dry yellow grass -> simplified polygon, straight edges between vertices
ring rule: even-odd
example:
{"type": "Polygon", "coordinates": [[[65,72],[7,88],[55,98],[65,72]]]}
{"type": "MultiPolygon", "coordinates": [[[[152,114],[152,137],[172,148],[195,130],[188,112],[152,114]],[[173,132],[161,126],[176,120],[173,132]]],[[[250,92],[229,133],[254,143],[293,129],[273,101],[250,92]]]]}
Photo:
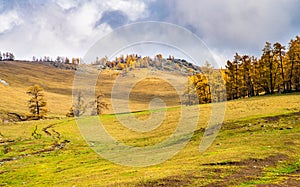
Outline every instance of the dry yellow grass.
{"type": "MultiPolygon", "coordinates": [[[[184,149],[169,160],[160,164],[147,167],[131,167],[115,164],[94,153],[83,138],[74,119],[68,118],[1,124],[0,133],[0,156],[2,160],[0,164],[0,186],[160,186],[164,185],[201,186],[207,185],[214,186],[252,186],[256,184],[281,184],[299,176],[299,155],[299,115],[300,105],[300,93],[280,95],[264,96],[226,102],[226,110],[224,114],[225,122],[212,145],[203,153],[199,153],[199,147],[203,134],[211,115],[212,105],[208,104],[184,107],[191,111],[186,115],[189,119],[186,123],[197,121],[197,113],[200,106],[200,117],[197,128],[193,136],[184,149]],[[61,143],[65,140],[71,141],[60,149],[51,149],[56,143],[61,143]],[[35,128],[41,135],[41,139],[36,139],[31,135],[35,128]],[[48,128],[52,135],[45,133],[42,128],[48,128]],[[59,132],[61,139],[57,139],[55,132],[59,132]]],[[[26,102],[28,97],[25,93],[28,87],[36,83],[44,87],[48,101],[50,111],[50,115],[64,115],[71,105],[72,85],[74,72],[50,67],[42,65],[22,62],[0,62],[0,78],[8,82],[9,86],[0,85],[0,110],[27,113],[26,102]]],[[[169,107],[178,105],[178,98],[170,81],[184,81],[184,77],[175,74],[157,71],[151,72],[142,69],[131,71],[126,77],[121,77],[121,81],[138,83],[132,88],[129,102],[131,110],[148,109],[149,102],[154,96],[158,96],[164,100],[169,107]]],[[[165,117],[161,125],[152,131],[142,133],[133,131],[123,126],[118,117],[132,114],[104,115],[99,117],[106,129],[113,137],[121,142],[132,146],[145,147],[156,144],[170,137],[178,125],[178,120],[181,113],[180,106],[163,110],[157,110],[162,116],[165,111],[165,117]]],[[[112,71],[105,71],[100,75],[97,88],[105,94],[105,101],[109,102],[111,91],[118,72],[112,71]]],[[[149,119],[151,111],[144,111],[133,114],[135,118],[143,121],[149,119]]],[[[94,133],[89,123],[85,128],[94,133]]],[[[224,104],[218,102],[217,106],[224,104]]]]}
{"type": "MultiPolygon", "coordinates": [[[[210,114],[211,104],[200,105],[200,121],[196,132],[185,148],[181,150],[178,154],[169,160],[157,165],[146,167],[131,167],[119,165],[106,160],[94,152],[83,139],[81,134],[74,120],[70,118],[59,120],[55,119],[38,121],[32,121],[1,125],[1,129],[3,144],[3,149],[0,153],[1,158],[18,158],[4,163],[0,166],[0,173],[4,177],[0,178],[0,185],[15,186],[135,186],[158,186],[162,185],[171,186],[177,185],[200,186],[208,184],[214,186],[218,183],[223,186],[252,186],[256,184],[283,184],[294,176],[299,178],[299,173],[292,173],[299,168],[299,125],[300,115],[292,113],[299,110],[300,97],[299,93],[285,95],[265,96],[227,102],[227,108],[225,117],[226,121],[211,147],[204,153],[199,153],[199,145],[203,135],[202,129],[206,126],[210,114]],[[71,141],[63,149],[35,154],[31,154],[50,147],[57,141],[62,141],[66,139],[71,141]],[[52,129],[61,134],[61,140],[53,139],[41,130],[49,125],[53,125],[52,129]],[[38,132],[42,134],[42,139],[35,139],[30,135],[37,124],[38,132]],[[8,143],[4,140],[14,140],[15,142],[8,143]],[[5,148],[9,148],[7,153],[4,153],[5,148]],[[28,152],[29,156],[22,156],[28,152]],[[270,105],[269,109],[263,108],[270,105]],[[273,120],[272,115],[277,115],[273,120]],[[279,155],[288,155],[288,157],[281,156],[279,155]]],[[[163,140],[173,133],[176,127],[180,113],[179,108],[168,109],[165,122],[158,128],[148,133],[136,133],[122,126],[115,115],[104,115],[99,118],[104,124],[107,131],[118,140],[128,145],[141,146],[147,146],[155,144],[163,140]]],[[[137,118],[142,119],[147,118],[147,112],[136,113],[137,118]]],[[[190,111],[196,110],[197,106],[189,106],[190,111]]],[[[191,120],[195,120],[195,116],[190,116],[191,120]]],[[[125,116],[130,114],[120,114],[125,116]]]]}
{"type": "Polygon", "coordinates": [[[44,88],[50,114],[65,114],[71,105],[72,85],[73,76],[74,72],[68,70],[64,70],[58,69],[40,64],[27,62],[0,62],[0,78],[4,80],[9,84],[8,86],[0,85],[1,90],[0,91],[0,103],[1,101],[0,109],[5,111],[21,113],[27,113],[28,110],[27,105],[27,101],[29,97],[26,93],[28,87],[37,84],[41,85],[44,88]]]}
{"type": "MultiPolygon", "coordinates": [[[[58,69],[53,67],[38,63],[26,62],[18,62],[0,62],[0,78],[6,81],[10,85],[8,86],[0,85],[0,110],[4,111],[15,112],[24,114],[28,112],[27,101],[29,98],[26,92],[29,86],[36,84],[40,85],[44,88],[49,111],[49,115],[65,115],[69,110],[72,104],[72,88],[75,71],[58,69]]],[[[105,113],[114,113],[111,103],[111,93],[117,78],[117,81],[125,82],[125,84],[135,84],[130,93],[130,108],[132,111],[149,109],[149,102],[155,97],[159,97],[166,102],[167,106],[174,106],[179,105],[178,93],[176,93],[172,84],[175,82],[177,86],[183,84],[185,80],[185,76],[175,73],[156,71],[150,71],[147,69],[137,69],[130,72],[125,76],[121,76],[119,71],[109,70],[105,70],[99,74],[97,85],[97,92],[102,92],[104,95],[104,100],[109,106],[105,113]]],[[[126,100],[126,98],[120,98],[120,100],[126,100]]]]}

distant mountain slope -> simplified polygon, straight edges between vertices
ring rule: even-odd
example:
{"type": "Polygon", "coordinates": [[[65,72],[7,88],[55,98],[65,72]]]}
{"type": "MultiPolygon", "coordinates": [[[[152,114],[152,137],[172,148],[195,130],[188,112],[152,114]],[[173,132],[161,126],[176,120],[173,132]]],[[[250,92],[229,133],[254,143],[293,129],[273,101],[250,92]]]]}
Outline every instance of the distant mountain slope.
{"type": "MultiPolygon", "coordinates": [[[[44,88],[46,97],[48,103],[49,115],[65,115],[69,110],[72,105],[72,87],[75,70],[67,70],[55,67],[50,64],[36,62],[14,61],[0,61],[0,78],[2,81],[0,84],[0,111],[5,112],[12,112],[24,114],[28,113],[27,102],[29,97],[26,93],[28,87],[37,84],[41,85],[44,88]]],[[[110,105],[111,101],[111,90],[115,83],[115,80],[120,74],[121,80],[126,80],[127,82],[136,84],[130,95],[130,110],[143,110],[148,109],[150,101],[155,97],[159,97],[166,102],[168,106],[172,106],[179,105],[180,103],[178,96],[170,82],[184,83],[186,76],[178,72],[171,72],[162,70],[141,68],[127,72],[126,74],[122,71],[108,69],[101,71],[98,81],[97,87],[97,91],[104,93],[104,101],[109,104],[109,108],[105,113],[114,113],[110,105]]],[[[117,98],[123,100],[127,98],[117,98]]]]}

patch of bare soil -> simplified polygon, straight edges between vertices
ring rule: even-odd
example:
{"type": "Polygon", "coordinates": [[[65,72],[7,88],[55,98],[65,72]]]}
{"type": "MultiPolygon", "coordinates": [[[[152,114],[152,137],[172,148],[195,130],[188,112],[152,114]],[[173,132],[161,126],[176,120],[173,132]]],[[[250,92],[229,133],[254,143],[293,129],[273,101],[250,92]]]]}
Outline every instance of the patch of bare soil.
{"type": "Polygon", "coordinates": [[[268,117],[262,118],[269,122],[278,122],[280,120],[280,116],[272,116],[268,117]]]}
{"type": "MultiPolygon", "coordinates": [[[[252,158],[238,162],[232,161],[212,163],[202,164],[210,167],[204,171],[210,171],[209,174],[214,173],[214,175],[206,176],[202,176],[201,178],[209,177],[210,179],[219,182],[215,182],[202,186],[211,187],[222,187],[227,186],[238,185],[244,182],[253,180],[257,179],[261,177],[263,172],[263,168],[266,167],[274,166],[280,161],[288,160],[288,156],[283,154],[276,154],[278,155],[273,155],[263,159],[252,158]],[[238,168],[233,173],[228,175],[221,178],[222,174],[229,172],[224,168],[215,168],[215,166],[227,166],[235,166],[238,168]]],[[[190,175],[180,176],[171,176],[160,179],[153,181],[143,182],[135,186],[144,187],[169,186],[191,186],[196,179],[199,178],[191,174],[190,175]]],[[[284,181],[282,185],[270,184],[264,186],[297,186],[298,183],[296,175],[292,175],[295,177],[290,177],[288,180],[284,181]]]]}
{"type": "Polygon", "coordinates": [[[151,181],[145,183],[141,183],[135,186],[138,187],[154,187],[161,186],[172,187],[176,187],[189,186],[191,183],[191,179],[195,178],[191,175],[192,176],[171,176],[160,179],[159,180],[151,181]]]}
{"type": "Polygon", "coordinates": [[[283,154],[276,154],[278,155],[273,155],[268,157],[264,159],[257,159],[253,158],[249,159],[239,162],[230,162],[214,163],[204,164],[207,165],[213,166],[218,165],[226,165],[237,166],[241,168],[232,174],[225,177],[221,179],[216,179],[220,182],[212,183],[211,183],[205,186],[210,187],[221,187],[231,185],[237,185],[243,182],[244,182],[257,179],[262,176],[263,169],[264,167],[275,166],[277,162],[285,160],[289,157],[288,156],[283,154]]]}
{"type": "Polygon", "coordinates": [[[289,176],[284,180],[279,183],[281,184],[265,184],[257,185],[257,187],[296,187],[300,186],[300,170],[297,170],[296,172],[289,174],[289,176]]]}

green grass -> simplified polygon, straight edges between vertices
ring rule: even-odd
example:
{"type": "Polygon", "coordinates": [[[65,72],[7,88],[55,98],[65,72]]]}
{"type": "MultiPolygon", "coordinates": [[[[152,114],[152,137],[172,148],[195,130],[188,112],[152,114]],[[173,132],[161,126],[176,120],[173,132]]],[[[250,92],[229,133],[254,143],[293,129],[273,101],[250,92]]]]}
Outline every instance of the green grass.
{"type": "Polygon", "coordinates": [[[300,160],[293,161],[289,160],[291,161],[284,161],[277,165],[277,167],[269,167],[265,168],[263,176],[257,180],[245,182],[242,184],[246,186],[249,185],[266,184],[280,184],[287,180],[289,177],[290,176],[294,177],[295,179],[297,176],[297,181],[300,182],[299,176],[300,166],[300,160]],[[298,172],[298,174],[295,173],[298,172]]]}
{"type": "MultiPolygon", "coordinates": [[[[295,181],[299,176],[300,122],[299,109],[300,94],[286,94],[288,95],[266,96],[228,102],[223,126],[213,144],[203,153],[199,153],[199,145],[205,129],[211,108],[209,104],[200,106],[200,119],[197,129],[189,143],[174,157],[160,164],[146,167],[133,167],[118,165],[106,160],[92,150],[82,137],[74,119],[70,118],[0,124],[0,159],[4,161],[0,166],[0,186],[141,186],[145,185],[154,186],[162,185],[169,186],[179,185],[194,186],[214,185],[219,184],[223,186],[252,186],[258,184],[282,184],[286,181],[291,180],[295,181]],[[41,139],[35,139],[31,134],[37,125],[37,132],[41,134],[41,139]],[[71,141],[62,148],[50,149],[55,145],[62,144],[65,140],[71,141]],[[55,125],[47,130],[54,135],[49,137],[42,129],[52,124],[55,125]],[[271,157],[277,155],[287,155],[283,158],[271,157]],[[59,132],[61,139],[57,138],[54,132],[59,132]],[[255,177],[250,173],[256,173],[255,177]],[[264,107],[269,107],[267,111],[264,107]]],[[[156,144],[169,137],[175,131],[180,111],[178,107],[166,110],[166,119],[161,126],[149,132],[143,133],[135,132],[124,127],[118,120],[116,115],[104,115],[99,118],[103,123],[107,131],[118,140],[128,145],[143,147],[156,144]]],[[[136,118],[145,119],[149,118],[149,111],[133,113],[136,118]]],[[[195,110],[198,106],[191,106],[189,110],[195,110]]],[[[122,117],[130,114],[118,114],[122,117]]],[[[191,115],[190,118],[196,117],[191,115]]]]}
{"type": "MultiPolygon", "coordinates": [[[[299,181],[300,119],[300,101],[299,92],[289,94],[271,95],[235,100],[226,103],[225,120],[219,133],[212,145],[203,153],[199,153],[199,146],[206,127],[209,121],[212,108],[211,103],[198,106],[184,106],[184,109],[190,111],[185,114],[187,119],[186,126],[191,122],[198,121],[196,130],[187,145],[173,157],[165,162],[156,165],[144,167],[132,167],[116,164],[103,158],[90,147],[91,142],[86,142],[80,132],[75,120],[71,118],[53,119],[12,123],[0,123],[0,186],[163,186],[206,186],[254,186],[258,184],[288,184],[293,187],[299,181]],[[40,138],[33,137],[32,133],[36,127],[40,138]],[[51,136],[42,130],[46,127],[51,136]],[[199,110],[200,118],[196,115],[199,110]]],[[[182,108],[176,107],[176,99],[170,86],[165,82],[156,85],[157,79],[150,79],[138,83],[133,90],[129,104],[132,110],[148,109],[148,103],[155,94],[162,96],[169,104],[167,109],[147,110],[132,113],[116,114],[106,114],[99,117],[89,117],[85,119],[85,129],[93,133],[91,121],[99,119],[107,132],[117,140],[127,145],[141,148],[157,144],[169,138],[177,128],[182,108]],[[131,116],[141,121],[145,121],[151,119],[151,113],[165,114],[160,126],[148,132],[138,132],[125,127],[118,119],[123,118],[127,124],[131,124],[131,116]],[[161,88],[167,88],[167,92],[162,92],[161,88]],[[150,83],[156,83],[147,89],[150,83]]],[[[50,116],[63,116],[69,109],[71,105],[71,89],[74,72],[51,68],[36,64],[15,62],[0,64],[0,77],[8,82],[11,86],[7,87],[0,84],[0,119],[6,111],[21,113],[27,113],[26,102],[28,96],[25,94],[27,87],[35,83],[40,83],[44,86],[50,110],[50,116]]],[[[100,88],[108,99],[115,76],[108,72],[101,75],[100,88]]],[[[166,146],[179,144],[187,138],[188,134],[183,133],[173,139],[166,146]]],[[[164,73],[160,76],[166,79],[178,79],[178,76],[164,73]]],[[[139,70],[134,72],[137,79],[146,72],[139,70]]],[[[154,118],[154,122],[160,122],[158,118],[154,118]]],[[[98,147],[103,150],[111,147],[98,147]]],[[[224,104],[220,103],[215,106],[224,104]]]]}

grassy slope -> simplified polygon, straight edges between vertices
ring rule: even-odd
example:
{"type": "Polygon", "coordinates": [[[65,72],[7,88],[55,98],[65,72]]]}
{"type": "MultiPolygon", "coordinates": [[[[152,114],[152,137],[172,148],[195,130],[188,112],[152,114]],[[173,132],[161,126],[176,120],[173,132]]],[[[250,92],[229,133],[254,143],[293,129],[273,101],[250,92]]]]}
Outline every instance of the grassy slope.
{"type": "MultiPolygon", "coordinates": [[[[50,112],[50,115],[65,115],[69,110],[72,104],[72,86],[74,78],[74,71],[58,69],[51,66],[47,66],[42,64],[27,62],[0,62],[0,79],[2,79],[9,83],[9,86],[5,86],[0,83],[0,112],[3,111],[14,112],[24,114],[28,113],[27,102],[29,97],[26,93],[28,87],[34,84],[39,84],[44,88],[46,97],[48,104],[47,108],[50,112]]],[[[174,106],[179,104],[179,101],[173,87],[167,82],[170,81],[182,82],[186,79],[181,75],[158,71],[150,72],[145,69],[138,69],[128,73],[128,75],[120,80],[131,83],[137,83],[131,91],[130,98],[130,109],[135,110],[148,109],[149,102],[153,97],[155,95],[160,95],[160,97],[166,101],[168,106],[174,106]],[[152,77],[160,77],[165,80],[162,80],[152,77]],[[145,79],[145,75],[147,75],[148,79],[145,79]]],[[[96,90],[104,93],[104,101],[109,104],[109,110],[105,111],[107,113],[114,113],[110,104],[111,91],[119,72],[108,70],[100,74],[97,85],[96,90]]]]}
{"type": "MultiPolygon", "coordinates": [[[[299,154],[300,144],[300,117],[299,113],[300,105],[300,94],[286,94],[288,95],[266,96],[227,102],[225,123],[213,144],[205,153],[199,153],[199,146],[210,111],[211,105],[201,105],[201,119],[198,125],[198,129],[187,146],[174,157],[166,162],[153,166],[141,168],[120,166],[107,161],[92,151],[82,138],[73,119],[37,121],[0,125],[1,136],[1,149],[0,155],[3,162],[0,167],[0,186],[125,186],[156,186],[160,185],[173,186],[177,185],[200,186],[250,186],[258,184],[279,184],[283,186],[296,186],[299,182],[300,172],[299,154]],[[36,124],[42,139],[34,139],[31,135],[36,124]],[[52,150],[51,148],[65,140],[69,140],[65,147],[52,150]],[[49,130],[53,136],[48,135],[41,129],[51,124],[55,124],[49,130]],[[60,140],[55,132],[60,132],[60,140]]],[[[175,108],[168,111],[165,123],[158,129],[148,133],[136,133],[122,127],[114,115],[104,115],[100,118],[108,131],[118,139],[130,145],[144,146],[154,144],[169,136],[174,131],[180,110],[175,108]]],[[[147,112],[135,113],[136,118],[144,119],[148,116],[147,112]]],[[[196,109],[195,105],[190,109],[196,109]]]]}
{"type": "Polygon", "coordinates": [[[50,114],[66,114],[66,111],[68,111],[71,105],[72,86],[73,76],[74,72],[67,70],[63,70],[39,64],[32,63],[26,62],[0,62],[0,79],[2,79],[9,83],[9,86],[5,86],[0,83],[0,100],[1,104],[0,106],[0,110],[5,111],[21,113],[27,113],[27,101],[29,97],[26,93],[28,87],[34,84],[39,84],[45,89],[47,102],[48,102],[48,109],[50,110],[50,114]]]}

